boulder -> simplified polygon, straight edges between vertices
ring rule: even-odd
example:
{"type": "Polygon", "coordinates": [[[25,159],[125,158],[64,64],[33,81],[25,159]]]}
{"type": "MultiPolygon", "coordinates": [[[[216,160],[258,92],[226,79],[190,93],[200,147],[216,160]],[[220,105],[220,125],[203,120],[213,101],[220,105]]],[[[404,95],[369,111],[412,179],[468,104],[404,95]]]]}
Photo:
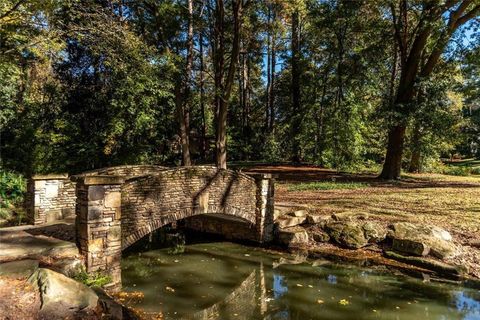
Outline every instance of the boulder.
{"type": "Polygon", "coordinates": [[[322,215],[316,215],[308,214],[306,218],[307,218],[307,223],[310,224],[316,224],[321,226],[319,227],[322,227],[328,222],[331,220],[331,217],[322,215]]]}
{"type": "Polygon", "coordinates": [[[47,314],[54,312],[56,316],[62,316],[67,317],[79,311],[93,311],[97,308],[98,300],[98,296],[94,291],[83,284],[54,271],[43,268],[38,268],[30,277],[28,281],[40,291],[42,305],[41,309],[47,314]]]}
{"type": "Polygon", "coordinates": [[[0,276],[5,277],[18,279],[19,278],[27,278],[38,269],[39,264],[38,260],[26,259],[28,260],[22,260],[3,263],[0,264],[0,276]]]}
{"type": "Polygon", "coordinates": [[[362,225],[357,222],[349,221],[336,221],[325,224],[325,229],[333,241],[342,246],[353,249],[357,249],[363,247],[368,244],[368,241],[364,234],[364,229],[363,231],[362,225]]]}
{"type": "Polygon", "coordinates": [[[296,247],[308,244],[309,238],[307,231],[303,228],[299,227],[288,227],[290,228],[278,229],[278,239],[279,243],[288,247],[296,247]]]}
{"type": "Polygon", "coordinates": [[[386,239],[387,231],[386,227],[378,223],[372,222],[368,221],[370,222],[366,222],[362,225],[363,231],[364,229],[364,234],[367,239],[369,243],[377,243],[382,241],[386,239]]]}
{"type": "Polygon", "coordinates": [[[288,213],[289,216],[296,217],[306,217],[308,214],[308,212],[309,211],[301,209],[303,210],[298,210],[291,212],[288,213]]]}
{"type": "Polygon", "coordinates": [[[316,242],[324,243],[330,241],[330,237],[326,232],[316,229],[318,230],[310,230],[309,233],[311,238],[316,242]]]}
{"type": "Polygon", "coordinates": [[[360,212],[346,211],[344,212],[336,213],[332,214],[332,218],[337,221],[346,221],[365,220],[369,217],[368,213],[360,212]]]}
{"type": "Polygon", "coordinates": [[[412,255],[417,256],[427,256],[430,252],[430,247],[424,243],[420,241],[415,241],[407,239],[400,239],[394,238],[392,242],[392,249],[395,251],[412,255]]]}
{"type": "Polygon", "coordinates": [[[306,221],[306,217],[297,217],[285,216],[281,216],[277,221],[278,227],[283,228],[285,228],[297,226],[305,223],[306,221]]]}
{"type": "Polygon", "coordinates": [[[392,239],[393,244],[392,249],[396,251],[418,256],[424,256],[429,254],[440,259],[450,258],[456,255],[457,249],[449,232],[441,228],[436,226],[407,223],[409,222],[398,222],[390,226],[391,229],[388,233],[388,237],[392,239]]]}
{"type": "Polygon", "coordinates": [[[77,258],[63,258],[65,259],[60,259],[54,260],[52,264],[48,267],[56,271],[69,277],[72,277],[85,270],[85,266],[83,261],[77,258]]]}

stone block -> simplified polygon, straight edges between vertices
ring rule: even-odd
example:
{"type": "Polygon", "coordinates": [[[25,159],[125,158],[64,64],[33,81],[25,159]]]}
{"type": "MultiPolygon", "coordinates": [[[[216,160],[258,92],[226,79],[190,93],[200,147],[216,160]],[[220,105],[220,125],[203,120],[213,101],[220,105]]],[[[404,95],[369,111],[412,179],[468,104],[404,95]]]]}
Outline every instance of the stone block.
{"type": "Polygon", "coordinates": [[[53,209],[55,210],[51,210],[45,211],[46,221],[48,223],[63,219],[62,210],[60,209],[53,209]]]}
{"type": "Polygon", "coordinates": [[[300,209],[302,210],[297,210],[289,213],[287,214],[293,217],[306,217],[308,215],[308,211],[306,210],[300,209]]]}
{"type": "Polygon", "coordinates": [[[98,239],[93,239],[88,241],[88,251],[91,253],[95,253],[102,252],[104,249],[104,239],[102,238],[96,238],[98,239]]]}
{"type": "Polygon", "coordinates": [[[308,244],[309,240],[309,238],[308,234],[306,230],[300,227],[290,227],[292,228],[280,229],[278,232],[278,240],[281,244],[286,246],[291,247],[299,246],[308,244]]]}
{"type": "Polygon", "coordinates": [[[91,201],[103,200],[105,196],[105,188],[102,186],[90,186],[88,189],[88,200],[91,201]]]}
{"type": "Polygon", "coordinates": [[[50,183],[45,185],[45,197],[49,199],[57,197],[58,195],[59,188],[58,183],[50,183]]]}
{"type": "Polygon", "coordinates": [[[296,226],[302,224],[306,222],[306,218],[304,217],[297,217],[283,216],[277,220],[277,223],[280,228],[284,228],[296,226]]]}
{"type": "Polygon", "coordinates": [[[394,238],[392,244],[392,248],[395,252],[396,251],[417,256],[426,256],[428,255],[430,251],[430,247],[420,241],[416,241],[405,239],[398,239],[394,238]]]}
{"type": "Polygon", "coordinates": [[[120,191],[116,191],[114,192],[108,192],[105,197],[105,207],[113,208],[117,208],[121,207],[121,195],[120,191]]]}
{"type": "Polygon", "coordinates": [[[45,188],[46,182],[45,180],[38,180],[34,182],[35,188],[35,190],[37,190],[45,188]]]}
{"type": "Polygon", "coordinates": [[[121,226],[119,225],[117,226],[112,226],[112,227],[108,229],[107,239],[110,241],[116,241],[121,239],[121,226]]]}
{"type": "Polygon", "coordinates": [[[99,207],[89,207],[88,210],[88,220],[97,220],[102,218],[103,216],[103,208],[99,207]]]}

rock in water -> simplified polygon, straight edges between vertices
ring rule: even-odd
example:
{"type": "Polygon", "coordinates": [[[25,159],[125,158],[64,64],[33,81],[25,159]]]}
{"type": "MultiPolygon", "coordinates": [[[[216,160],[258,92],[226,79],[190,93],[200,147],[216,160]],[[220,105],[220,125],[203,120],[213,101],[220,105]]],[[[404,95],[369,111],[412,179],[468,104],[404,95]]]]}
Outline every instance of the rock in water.
{"type": "Polygon", "coordinates": [[[48,315],[51,319],[71,317],[74,314],[80,311],[82,312],[93,313],[97,307],[98,301],[98,296],[94,291],[83,284],[54,271],[47,269],[39,268],[31,275],[28,281],[34,286],[38,288],[40,292],[42,304],[41,309],[41,313],[48,315]]]}
{"type": "Polygon", "coordinates": [[[291,228],[280,229],[278,232],[278,241],[282,244],[289,247],[297,247],[303,245],[308,244],[309,240],[307,231],[303,228],[299,227],[289,227],[291,228]]]}
{"type": "Polygon", "coordinates": [[[398,222],[390,226],[391,229],[387,236],[393,240],[393,245],[392,249],[404,253],[423,256],[429,254],[440,259],[443,259],[453,257],[457,253],[457,249],[453,242],[449,232],[437,226],[419,225],[406,222],[398,222]]]}

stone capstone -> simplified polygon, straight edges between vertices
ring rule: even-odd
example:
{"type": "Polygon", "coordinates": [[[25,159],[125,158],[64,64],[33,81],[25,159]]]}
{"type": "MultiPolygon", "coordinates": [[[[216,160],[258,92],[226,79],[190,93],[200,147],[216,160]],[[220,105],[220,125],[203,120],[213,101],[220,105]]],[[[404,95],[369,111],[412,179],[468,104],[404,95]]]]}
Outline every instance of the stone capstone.
{"type": "Polygon", "coordinates": [[[392,241],[392,249],[398,252],[419,256],[431,255],[440,259],[450,258],[456,255],[457,249],[455,245],[452,241],[452,238],[449,232],[437,226],[422,225],[405,222],[398,222],[390,226],[390,230],[388,232],[388,236],[392,241]]]}
{"type": "Polygon", "coordinates": [[[47,269],[39,268],[32,274],[28,280],[33,286],[38,288],[41,296],[42,309],[59,311],[61,309],[67,308],[69,312],[73,312],[86,309],[94,309],[97,307],[98,297],[93,290],[83,284],[54,271],[47,269]]]}

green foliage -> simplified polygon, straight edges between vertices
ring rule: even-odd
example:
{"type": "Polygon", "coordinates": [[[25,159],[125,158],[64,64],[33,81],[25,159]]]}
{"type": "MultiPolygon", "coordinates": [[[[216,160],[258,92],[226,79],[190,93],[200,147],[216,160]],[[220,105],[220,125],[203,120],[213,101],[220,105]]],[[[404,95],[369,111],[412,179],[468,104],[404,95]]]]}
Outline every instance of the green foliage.
{"type": "MultiPolygon", "coordinates": [[[[26,190],[26,182],[23,176],[19,174],[13,172],[0,169],[0,217],[4,219],[8,219],[12,217],[12,211],[22,211],[22,209],[17,208],[22,206],[24,197],[26,190]]],[[[22,219],[22,215],[18,214],[19,224],[22,219]]]]}
{"type": "Polygon", "coordinates": [[[100,272],[92,273],[87,273],[83,267],[81,270],[74,275],[73,274],[73,279],[82,283],[90,287],[101,287],[111,282],[112,281],[111,277],[100,272]]]}
{"type": "Polygon", "coordinates": [[[358,189],[365,188],[369,186],[367,183],[353,182],[340,182],[327,181],[323,182],[318,182],[302,183],[289,185],[288,188],[289,191],[297,191],[318,190],[331,190],[354,189],[358,189]]]}

